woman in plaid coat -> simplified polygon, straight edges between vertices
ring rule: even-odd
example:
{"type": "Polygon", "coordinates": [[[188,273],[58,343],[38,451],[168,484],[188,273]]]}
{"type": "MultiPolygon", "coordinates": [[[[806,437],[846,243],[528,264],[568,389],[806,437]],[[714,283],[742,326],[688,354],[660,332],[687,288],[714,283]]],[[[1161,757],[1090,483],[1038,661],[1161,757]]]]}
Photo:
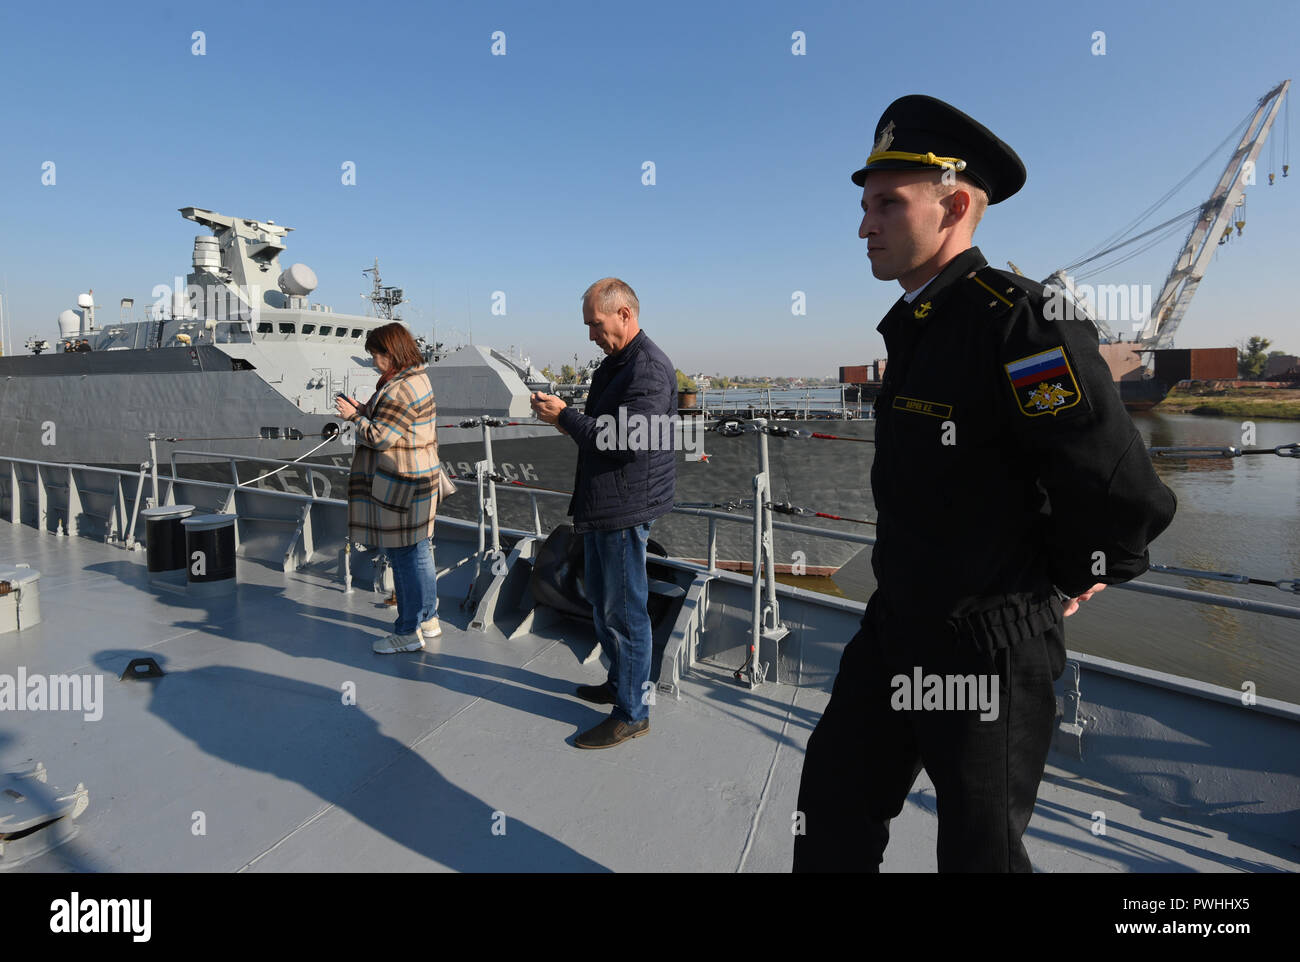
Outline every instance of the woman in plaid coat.
{"type": "Polygon", "coordinates": [[[440,477],[435,418],[435,400],[422,356],[408,330],[398,322],[372,329],[364,343],[381,375],[375,394],[364,407],[343,394],[336,399],[337,412],[354,424],[356,449],[349,477],[349,537],[353,542],[384,548],[392,566],[398,614],[393,634],[371,645],[376,653],[393,653],[422,649],[425,639],[441,634],[437,618],[436,572],[432,544],[440,477]]]}

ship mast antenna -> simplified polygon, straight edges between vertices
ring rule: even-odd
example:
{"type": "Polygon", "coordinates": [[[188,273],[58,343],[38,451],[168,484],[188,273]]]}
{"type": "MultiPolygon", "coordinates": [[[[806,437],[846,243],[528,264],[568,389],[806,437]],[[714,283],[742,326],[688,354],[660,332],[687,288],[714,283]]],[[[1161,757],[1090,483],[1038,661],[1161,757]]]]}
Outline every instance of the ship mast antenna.
{"type": "Polygon", "coordinates": [[[370,293],[361,295],[365,299],[370,300],[373,305],[378,318],[388,321],[401,321],[396,309],[399,305],[405,302],[404,291],[400,288],[383,285],[380,274],[378,257],[376,257],[372,268],[363,269],[362,274],[373,274],[373,287],[370,293]]]}

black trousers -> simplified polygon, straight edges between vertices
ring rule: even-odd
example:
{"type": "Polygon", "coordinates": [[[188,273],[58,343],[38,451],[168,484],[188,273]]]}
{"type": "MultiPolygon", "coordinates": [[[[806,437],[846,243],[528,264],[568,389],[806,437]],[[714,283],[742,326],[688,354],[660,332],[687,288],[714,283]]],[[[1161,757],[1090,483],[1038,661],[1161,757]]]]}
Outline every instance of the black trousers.
{"type": "Polygon", "coordinates": [[[1028,872],[1032,869],[1021,839],[1032,814],[1056,719],[1052,683],[1064,670],[1065,652],[1060,619],[1009,647],[979,646],[963,639],[951,625],[893,612],[877,592],[870,601],[860,630],[846,646],[828,705],[807,746],[798,799],[803,833],[795,835],[793,871],[878,871],[888,839],[889,820],[898,815],[923,766],[935,785],[938,811],[938,867],[941,872],[1028,872]],[[982,720],[980,709],[954,710],[951,704],[938,709],[900,708],[898,675],[915,681],[918,666],[923,676],[986,676],[990,686],[996,676],[999,709],[996,719],[982,720]]]}

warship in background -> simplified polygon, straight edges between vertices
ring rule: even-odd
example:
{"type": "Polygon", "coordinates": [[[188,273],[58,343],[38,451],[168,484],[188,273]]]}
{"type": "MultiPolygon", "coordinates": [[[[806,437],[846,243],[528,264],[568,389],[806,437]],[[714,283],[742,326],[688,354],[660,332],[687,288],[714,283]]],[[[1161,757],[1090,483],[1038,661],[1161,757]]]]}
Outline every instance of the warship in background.
{"type": "MultiPolygon", "coordinates": [[[[332,395],[340,391],[365,400],[373,392],[378,375],[363,346],[369,331],[391,320],[402,291],[375,283],[376,318],[341,313],[308,300],[317,283],[315,272],[302,263],[281,271],[279,260],[290,228],[187,206],[180,214],[214,232],[194,239],[193,267],[185,286],[151,307],[146,321],[126,320],[132,301],[124,298],[122,320],[99,324],[91,294],[80,295],[77,308],[59,315],[59,338],[50,354],[48,341],[29,341],[33,355],[0,358],[0,443],[8,453],[24,458],[122,466],[139,463],[149,431],[189,449],[288,460],[303,454],[302,438],[320,438],[329,423],[337,424],[332,395]]],[[[453,419],[488,414],[504,418],[529,418],[527,369],[484,346],[469,346],[445,353],[418,339],[427,361],[436,372],[441,415],[453,419]]],[[[323,449],[325,456],[350,457],[339,437],[323,449]]],[[[509,437],[544,436],[535,425],[509,437]]]]}
{"type": "MultiPolygon", "coordinates": [[[[345,468],[353,456],[332,403],[336,391],[367,400],[379,376],[363,346],[369,330],[396,319],[404,291],[382,284],[376,261],[370,298],[377,316],[348,315],[309,301],[318,279],[307,264],[279,265],[291,227],[185,206],[181,216],[212,231],[194,240],[191,272],[151,306],[145,321],[132,320],[133,300],[123,299],[119,320],[100,323],[92,293],[80,295],[77,309],[60,313],[58,341],[30,340],[28,356],[0,357],[0,454],[21,459],[137,470],[150,455],[147,435],[157,435],[157,461],[162,472],[197,479],[228,479],[323,497],[339,491],[344,474],[314,467],[345,468]],[[303,462],[270,473],[266,461],[295,461],[303,462]]],[[[573,482],[577,450],[569,439],[531,416],[531,391],[558,389],[527,361],[478,344],[448,350],[418,337],[438,403],[439,455],[450,474],[471,479],[487,454],[483,418],[491,418],[491,457],[498,482],[567,491],[573,482]]],[[[808,443],[808,431],[826,424],[804,418],[782,422],[789,433],[771,447],[774,500],[812,506],[827,516],[810,520],[815,527],[852,531],[861,526],[835,517],[862,518],[869,506],[856,444],[808,443]]],[[[679,449],[677,501],[696,505],[741,507],[753,495],[754,449],[724,431],[705,434],[702,456],[679,449]]],[[[856,546],[805,534],[779,547],[784,568],[829,575],[855,553],[856,546]]],[[[666,550],[687,554],[704,540],[704,521],[677,516],[657,524],[654,535],[666,550]]],[[[743,568],[752,554],[752,534],[727,530],[718,541],[719,562],[743,568]]],[[[512,498],[502,525],[534,527],[531,504],[512,498]]],[[[481,502],[464,496],[448,501],[445,510],[454,517],[477,518],[481,502]]],[[[543,501],[536,520],[547,529],[565,520],[564,506],[543,501]]],[[[862,434],[866,424],[851,424],[840,432],[862,434]]]]}

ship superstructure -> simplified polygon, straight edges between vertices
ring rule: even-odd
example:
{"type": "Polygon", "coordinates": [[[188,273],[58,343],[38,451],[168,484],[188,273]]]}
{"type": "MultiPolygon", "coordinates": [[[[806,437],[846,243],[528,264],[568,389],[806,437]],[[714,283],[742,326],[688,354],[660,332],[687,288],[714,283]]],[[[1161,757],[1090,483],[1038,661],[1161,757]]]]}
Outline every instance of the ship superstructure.
{"type": "MultiPolygon", "coordinates": [[[[154,289],[146,319],[99,323],[92,292],[79,296],[77,309],[61,312],[57,341],[33,344],[33,355],[0,358],[0,447],[18,457],[112,464],[137,462],[145,451],[143,438],[150,432],[200,447],[219,436],[227,453],[276,458],[295,458],[306,450],[293,438],[321,437],[326,424],[337,421],[331,398],[340,391],[364,400],[373,392],[378,375],[364,347],[366,333],[390,319],[340,313],[309,300],[318,283],[313,269],[299,262],[283,269],[280,260],[290,228],[267,221],[233,217],[197,207],[185,207],[180,214],[213,232],[195,238],[190,274],[154,289]]],[[[418,340],[430,362],[441,416],[529,417],[528,393],[519,366],[489,348],[469,346],[445,354],[418,340]]],[[[337,442],[324,450],[325,456],[350,454],[337,442]]]]}

